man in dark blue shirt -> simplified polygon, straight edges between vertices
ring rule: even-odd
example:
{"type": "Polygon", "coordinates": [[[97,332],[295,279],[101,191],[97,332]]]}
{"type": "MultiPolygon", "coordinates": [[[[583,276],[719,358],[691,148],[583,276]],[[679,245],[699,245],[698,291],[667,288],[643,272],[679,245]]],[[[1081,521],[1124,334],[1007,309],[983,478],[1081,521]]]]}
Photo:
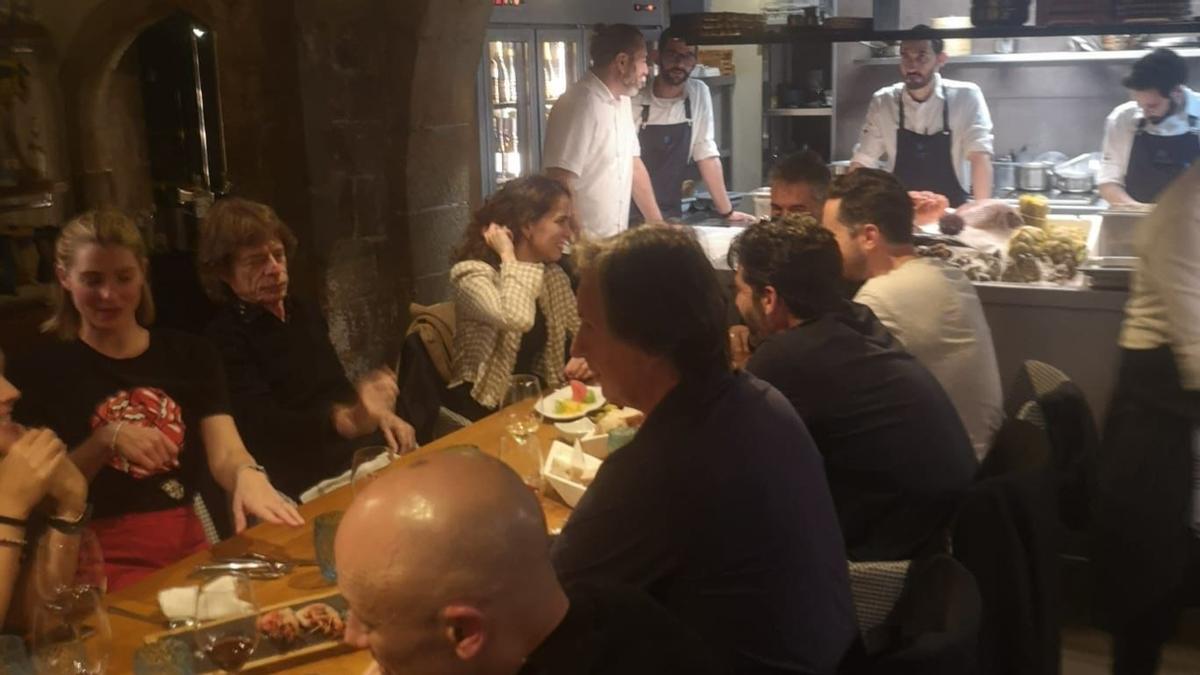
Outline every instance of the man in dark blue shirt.
{"type": "Polygon", "coordinates": [[[788,398],[810,430],[825,461],[825,468],[850,560],[887,560],[910,559],[941,546],[944,529],[978,468],[969,438],[950,400],[932,374],[901,347],[868,307],[845,300],[840,292],[841,258],[834,235],[803,215],[793,220],[757,223],[739,235],[730,248],[730,267],[735,269],[736,303],[752,332],[763,339],[745,369],[778,388],[788,398]]]}
{"type": "Polygon", "coordinates": [[[710,263],[690,233],[668,228],[638,228],[581,251],[580,328],[571,352],[587,359],[610,401],[642,410],[648,417],[632,442],[608,457],[567,523],[552,552],[555,566],[564,581],[616,581],[642,588],[701,635],[735,673],[832,673],[856,634],[844,548],[819,455],[801,420],[780,392],[745,372],[730,372],[722,292],[710,263]]]}

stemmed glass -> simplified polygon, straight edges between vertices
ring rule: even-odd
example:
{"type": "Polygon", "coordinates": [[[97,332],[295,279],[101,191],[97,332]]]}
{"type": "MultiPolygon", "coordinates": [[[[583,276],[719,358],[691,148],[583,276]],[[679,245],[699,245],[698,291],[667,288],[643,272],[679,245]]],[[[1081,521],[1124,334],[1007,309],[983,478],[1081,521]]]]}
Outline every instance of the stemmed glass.
{"type": "Polygon", "coordinates": [[[506,434],[501,437],[499,459],[515,471],[526,485],[537,494],[542,493],[543,485],[541,443],[536,435],[530,435],[522,439],[506,434]]]}
{"type": "Polygon", "coordinates": [[[373,466],[380,456],[386,455],[388,464],[397,458],[397,454],[388,446],[378,445],[380,446],[370,446],[358,449],[353,454],[350,480],[353,494],[357,494],[360,490],[377,477],[382,468],[373,466]]]}
{"type": "Polygon", "coordinates": [[[510,383],[503,400],[503,406],[507,411],[506,430],[515,438],[523,442],[527,437],[536,433],[541,423],[541,415],[538,411],[536,403],[541,397],[541,387],[537,376],[525,374],[515,374],[511,376],[510,383]],[[513,409],[518,404],[522,404],[529,401],[529,409],[513,409]]]}
{"type": "Polygon", "coordinates": [[[34,610],[32,620],[31,645],[33,660],[39,675],[102,675],[107,667],[112,645],[112,634],[107,612],[103,604],[99,590],[94,588],[70,587],[71,593],[60,594],[53,603],[41,603],[34,610]]]}
{"type": "Polygon", "coordinates": [[[258,644],[259,636],[256,621],[259,610],[250,579],[239,575],[229,575],[215,579],[199,588],[196,595],[195,617],[197,646],[204,652],[210,662],[227,673],[238,673],[250,659],[258,644]]]}

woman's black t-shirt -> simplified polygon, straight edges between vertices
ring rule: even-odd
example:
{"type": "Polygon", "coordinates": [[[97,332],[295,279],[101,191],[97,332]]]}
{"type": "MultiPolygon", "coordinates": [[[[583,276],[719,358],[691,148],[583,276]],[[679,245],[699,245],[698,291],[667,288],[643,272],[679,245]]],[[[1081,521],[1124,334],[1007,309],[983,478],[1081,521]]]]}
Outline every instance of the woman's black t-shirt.
{"type": "Polygon", "coordinates": [[[78,340],[51,344],[28,357],[9,364],[9,379],[23,392],[14,412],[14,419],[29,426],[50,427],[72,448],[79,446],[99,426],[123,421],[126,426],[156,427],[180,447],[179,468],[146,477],[122,467],[119,457],[103,467],[91,483],[89,496],[96,517],[110,517],[128,513],[158,511],[189,505],[207,463],[199,422],[208,416],[231,413],[225,378],[216,350],[202,338],[166,329],[152,329],[148,350],[130,359],[111,359],[78,340]]]}

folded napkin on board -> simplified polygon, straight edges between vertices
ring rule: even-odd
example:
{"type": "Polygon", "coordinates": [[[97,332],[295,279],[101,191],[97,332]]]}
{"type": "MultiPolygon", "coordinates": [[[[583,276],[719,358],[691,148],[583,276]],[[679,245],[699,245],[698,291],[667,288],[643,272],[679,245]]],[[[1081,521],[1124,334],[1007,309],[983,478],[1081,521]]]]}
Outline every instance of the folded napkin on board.
{"type": "MultiPolygon", "coordinates": [[[[322,481],[307,490],[300,495],[300,502],[304,504],[350,483],[351,471],[347,470],[341,474],[322,481]]],[[[359,470],[368,474],[377,472],[387,466],[390,462],[389,452],[381,452],[378,456],[368,462],[360,465],[359,470]]]]}
{"type": "Polygon", "coordinates": [[[200,621],[204,621],[253,612],[254,606],[236,596],[236,580],[230,576],[221,576],[204,585],[204,599],[197,618],[197,599],[200,588],[195,586],[170,588],[159,591],[158,600],[163,615],[170,621],[178,621],[196,618],[200,621]]]}

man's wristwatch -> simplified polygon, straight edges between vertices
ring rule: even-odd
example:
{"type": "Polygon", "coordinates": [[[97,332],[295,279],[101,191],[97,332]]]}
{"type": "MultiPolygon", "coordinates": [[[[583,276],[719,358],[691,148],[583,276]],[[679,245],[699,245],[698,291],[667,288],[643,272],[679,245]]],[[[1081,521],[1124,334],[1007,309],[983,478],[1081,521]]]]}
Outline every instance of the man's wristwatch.
{"type": "Polygon", "coordinates": [[[735,212],[735,207],[731,206],[728,212],[722,213],[717,211],[717,216],[723,219],[727,219],[730,216],[735,212]]]}

